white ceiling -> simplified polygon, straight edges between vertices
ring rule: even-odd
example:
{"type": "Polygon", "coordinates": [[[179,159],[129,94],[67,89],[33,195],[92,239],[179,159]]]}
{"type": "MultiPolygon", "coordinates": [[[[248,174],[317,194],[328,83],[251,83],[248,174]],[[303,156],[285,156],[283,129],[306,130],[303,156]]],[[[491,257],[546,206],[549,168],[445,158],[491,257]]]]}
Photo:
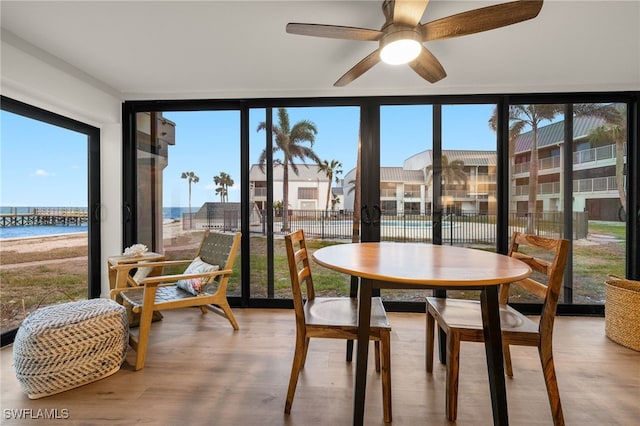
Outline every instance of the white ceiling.
{"type": "MultiPolygon", "coordinates": [[[[0,3],[3,40],[23,49],[27,48],[99,81],[125,99],[235,98],[384,95],[640,90],[640,4],[637,0],[617,1],[606,0],[594,1],[547,0],[538,18],[508,27],[474,35],[428,43],[427,47],[438,57],[449,75],[435,85],[424,81],[406,66],[395,67],[381,63],[346,87],[337,89],[332,85],[342,74],[377,47],[377,42],[351,41],[290,35],[285,32],[286,22],[324,23],[379,29],[384,20],[381,10],[382,1],[93,1],[4,1],[0,3]]],[[[431,0],[421,22],[496,3],[485,1],[459,1],[431,0]]]]}

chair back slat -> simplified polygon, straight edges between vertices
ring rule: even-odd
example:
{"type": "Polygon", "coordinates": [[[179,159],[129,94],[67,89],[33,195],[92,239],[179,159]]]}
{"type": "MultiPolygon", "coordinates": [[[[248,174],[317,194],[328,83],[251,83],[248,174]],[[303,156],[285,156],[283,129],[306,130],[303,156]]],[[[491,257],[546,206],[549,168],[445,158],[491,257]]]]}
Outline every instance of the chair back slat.
{"type": "Polygon", "coordinates": [[[543,299],[543,306],[539,324],[540,335],[550,338],[563,279],[569,248],[569,241],[565,239],[555,239],[514,232],[511,241],[509,255],[526,263],[534,270],[547,276],[547,284],[542,283],[530,277],[526,279],[512,283],[534,294],[543,299]],[[518,252],[522,245],[549,252],[553,257],[552,261],[549,261],[518,252]]]}
{"type": "Polygon", "coordinates": [[[512,252],[511,256],[520,260],[529,265],[533,270],[541,273],[548,276],[550,272],[549,269],[551,267],[551,263],[545,260],[537,258],[524,254],[516,252],[512,252]]]}
{"type": "Polygon", "coordinates": [[[526,278],[511,284],[516,285],[534,294],[543,300],[546,297],[548,288],[547,285],[541,283],[530,278],[526,278]]]}
{"type": "Polygon", "coordinates": [[[305,322],[303,293],[302,286],[306,286],[306,295],[308,300],[313,300],[315,295],[312,276],[309,261],[307,248],[303,230],[298,230],[285,236],[285,242],[292,289],[292,294],[296,316],[297,326],[304,326],[305,322]]]}
{"type": "Polygon", "coordinates": [[[204,262],[214,265],[218,265],[222,269],[230,269],[236,256],[240,240],[239,233],[233,234],[226,234],[214,232],[207,230],[199,251],[199,255],[204,262]]]}

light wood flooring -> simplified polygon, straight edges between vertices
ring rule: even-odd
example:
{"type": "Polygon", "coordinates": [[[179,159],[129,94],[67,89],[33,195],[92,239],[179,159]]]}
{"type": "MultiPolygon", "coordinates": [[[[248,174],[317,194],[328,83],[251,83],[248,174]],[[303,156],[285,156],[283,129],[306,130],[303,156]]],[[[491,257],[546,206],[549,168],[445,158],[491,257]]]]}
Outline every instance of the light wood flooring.
{"type": "MultiPolygon", "coordinates": [[[[134,425],[340,425],[351,425],[354,365],[345,363],[345,342],[340,340],[317,339],[311,341],[306,367],[301,374],[291,414],[283,413],[295,338],[293,310],[233,309],[241,329],[235,333],[227,321],[213,314],[203,315],[196,308],[164,312],[165,320],[153,324],[145,369],[133,372],[134,354],[130,348],[120,372],[103,380],[40,400],[30,400],[21,391],[12,366],[12,346],[0,350],[2,425],[134,425]],[[31,409],[34,415],[41,409],[68,410],[69,418],[62,420],[14,420],[9,410],[31,409]]],[[[603,318],[558,317],[554,338],[557,375],[567,425],[640,425],[640,353],[623,347],[605,338],[603,318]]],[[[392,328],[393,425],[448,425],[445,415],[444,365],[436,364],[433,375],[427,374],[424,366],[425,314],[389,313],[392,328]]],[[[552,425],[546,392],[536,349],[517,347],[512,349],[514,377],[507,382],[510,425],[552,425]]],[[[458,425],[491,425],[492,419],[483,344],[463,343],[461,352],[458,425]]],[[[366,425],[383,425],[381,383],[370,362],[365,420],[366,425]]]]}

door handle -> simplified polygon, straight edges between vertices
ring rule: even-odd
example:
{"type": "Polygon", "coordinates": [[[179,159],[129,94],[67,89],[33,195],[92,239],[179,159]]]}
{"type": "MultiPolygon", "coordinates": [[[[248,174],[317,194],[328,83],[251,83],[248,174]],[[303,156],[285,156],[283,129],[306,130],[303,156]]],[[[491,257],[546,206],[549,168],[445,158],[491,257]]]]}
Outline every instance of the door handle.
{"type": "Polygon", "coordinates": [[[100,220],[100,204],[98,203],[96,203],[94,207],[93,214],[93,218],[95,222],[99,222],[100,220]]]}
{"type": "Polygon", "coordinates": [[[132,212],[131,207],[128,203],[126,206],[125,204],[124,217],[124,222],[126,223],[131,221],[132,217],[132,212]]]}
{"type": "Polygon", "coordinates": [[[371,225],[372,223],[370,212],[368,207],[365,203],[361,208],[361,221],[366,225],[371,225]]]}
{"type": "Polygon", "coordinates": [[[375,225],[380,225],[381,214],[381,210],[380,206],[376,204],[376,205],[373,206],[373,210],[374,212],[372,222],[375,225]]]}

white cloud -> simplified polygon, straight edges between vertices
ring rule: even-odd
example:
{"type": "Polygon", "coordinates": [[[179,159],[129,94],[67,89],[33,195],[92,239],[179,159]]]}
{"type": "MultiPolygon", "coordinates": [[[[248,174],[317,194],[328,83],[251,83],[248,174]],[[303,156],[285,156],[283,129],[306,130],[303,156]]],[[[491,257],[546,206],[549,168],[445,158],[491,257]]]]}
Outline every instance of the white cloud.
{"type": "Polygon", "coordinates": [[[53,173],[51,173],[43,169],[38,169],[31,175],[35,176],[46,177],[56,175],[53,173]]]}

